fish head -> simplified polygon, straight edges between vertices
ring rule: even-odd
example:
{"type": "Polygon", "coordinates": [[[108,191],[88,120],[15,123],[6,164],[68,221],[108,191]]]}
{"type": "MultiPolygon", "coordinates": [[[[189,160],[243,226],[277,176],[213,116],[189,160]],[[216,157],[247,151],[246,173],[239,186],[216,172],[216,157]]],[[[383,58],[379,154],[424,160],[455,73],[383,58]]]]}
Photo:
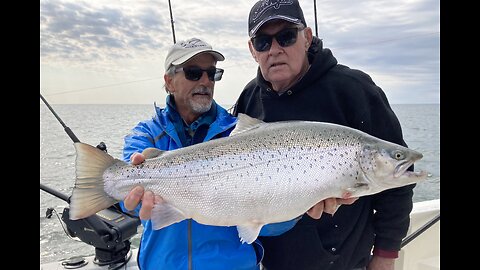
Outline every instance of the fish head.
{"type": "Polygon", "coordinates": [[[404,186],[410,184],[416,183],[427,178],[427,172],[423,171],[416,172],[407,170],[417,161],[423,157],[423,154],[419,152],[400,145],[380,140],[374,140],[363,145],[360,156],[360,166],[363,173],[363,179],[368,182],[369,189],[368,193],[373,194],[387,189],[404,186]]]}

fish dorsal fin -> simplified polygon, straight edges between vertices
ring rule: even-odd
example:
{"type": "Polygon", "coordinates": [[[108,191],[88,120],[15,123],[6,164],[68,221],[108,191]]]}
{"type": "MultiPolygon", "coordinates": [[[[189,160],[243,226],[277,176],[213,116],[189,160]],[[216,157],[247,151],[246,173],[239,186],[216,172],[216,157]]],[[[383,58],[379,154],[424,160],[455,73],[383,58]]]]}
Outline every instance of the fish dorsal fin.
{"type": "Polygon", "coordinates": [[[266,123],[261,120],[251,117],[245,114],[239,113],[237,117],[237,123],[235,129],[231,132],[230,136],[233,136],[241,133],[247,131],[257,128],[258,128],[261,124],[266,123]]]}
{"type": "Polygon", "coordinates": [[[149,159],[154,158],[159,156],[163,153],[166,152],[156,148],[151,147],[153,148],[146,148],[142,153],[145,157],[145,159],[149,159]]]}

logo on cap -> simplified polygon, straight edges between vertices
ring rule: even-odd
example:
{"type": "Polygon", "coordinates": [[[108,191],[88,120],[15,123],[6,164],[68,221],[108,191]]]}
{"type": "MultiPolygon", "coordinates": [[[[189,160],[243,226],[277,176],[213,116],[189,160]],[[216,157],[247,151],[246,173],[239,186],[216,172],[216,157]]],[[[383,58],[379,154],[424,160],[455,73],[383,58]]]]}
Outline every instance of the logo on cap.
{"type": "Polygon", "coordinates": [[[272,8],[278,9],[283,5],[292,5],[294,1],[290,0],[278,0],[274,1],[266,0],[262,2],[262,3],[254,12],[252,20],[255,21],[264,13],[268,10],[272,8]]]}
{"type": "Polygon", "coordinates": [[[201,40],[196,38],[193,38],[188,40],[180,42],[178,45],[184,48],[188,49],[202,47],[207,47],[207,44],[201,40]]]}

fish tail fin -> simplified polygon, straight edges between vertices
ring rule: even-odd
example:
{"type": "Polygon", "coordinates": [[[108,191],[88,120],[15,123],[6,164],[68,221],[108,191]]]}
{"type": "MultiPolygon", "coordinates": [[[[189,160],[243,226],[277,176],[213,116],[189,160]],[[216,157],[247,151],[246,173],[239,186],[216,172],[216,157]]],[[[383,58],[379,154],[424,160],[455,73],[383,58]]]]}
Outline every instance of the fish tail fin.
{"type": "Polygon", "coordinates": [[[88,217],[100,211],[109,207],[118,201],[107,194],[104,189],[104,185],[103,174],[106,169],[118,161],[118,160],[101,150],[88,144],[78,142],[74,144],[76,151],[76,179],[69,205],[70,209],[69,214],[71,220],[75,220],[88,217]]]}

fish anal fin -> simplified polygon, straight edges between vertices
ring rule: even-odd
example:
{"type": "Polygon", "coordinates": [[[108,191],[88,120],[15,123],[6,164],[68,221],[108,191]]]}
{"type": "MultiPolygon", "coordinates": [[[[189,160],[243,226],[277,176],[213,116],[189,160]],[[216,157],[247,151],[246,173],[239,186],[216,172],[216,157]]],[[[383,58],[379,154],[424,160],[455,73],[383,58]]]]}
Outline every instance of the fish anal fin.
{"type": "Polygon", "coordinates": [[[151,219],[153,229],[156,230],[161,229],[168,226],[186,219],[184,213],[177,208],[166,202],[155,204],[152,210],[151,219]]]}
{"type": "Polygon", "coordinates": [[[237,225],[237,228],[240,239],[241,242],[250,244],[255,241],[255,240],[258,236],[260,232],[260,231],[264,224],[254,223],[249,223],[251,224],[241,225],[237,225]]]}
{"type": "Polygon", "coordinates": [[[166,152],[159,149],[151,147],[152,148],[148,148],[144,149],[142,153],[145,157],[145,159],[149,159],[157,157],[166,152]]]}
{"type": "Polygon", "coordinates": [[[266,123],[261,120],[251,117],[245,114],[239,113],[237,117],[237,122],[236,126],[232,132],[231,131],[230,136],[233,136],[243,132],[257,128],[261,125],[261,124],[266,123]]]}

